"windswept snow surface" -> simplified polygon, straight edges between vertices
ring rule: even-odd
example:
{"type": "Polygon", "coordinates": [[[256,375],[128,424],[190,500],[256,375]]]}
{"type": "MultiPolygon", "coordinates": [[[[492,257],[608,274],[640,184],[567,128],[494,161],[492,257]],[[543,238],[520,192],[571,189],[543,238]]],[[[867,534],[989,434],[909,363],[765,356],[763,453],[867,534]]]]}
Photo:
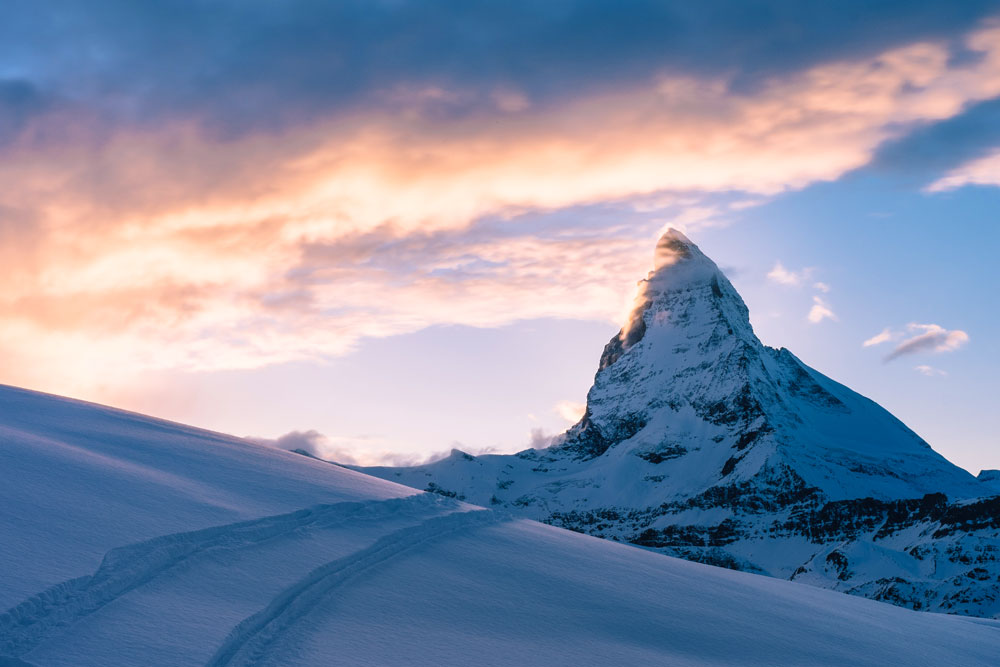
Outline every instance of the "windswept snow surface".
{"type": "Polygon", "coordinates": [[[240,439],[95,405],[0,385],[0,563],[4,578],[0,588],[0,608],[6,608],[31,594],[66,579],[94,572],[105,552],[122,545],[170,533],[194,530],[346,500],[382,499],[413,494],[414,490],[379,482],[361,474],[240,439]]]}
{"type": "Polygon", "coordinates": [[[80,402],[0,386],[0,594],[7,612],[0,614],[0,665],[375,665],[842,664],[989,665],[1000,652],[1000,623],[917,612],[787,582],[679,560],[637,548],[605,541],[371,478],[305,457],[264,448],[234,438],[80,402]]]}

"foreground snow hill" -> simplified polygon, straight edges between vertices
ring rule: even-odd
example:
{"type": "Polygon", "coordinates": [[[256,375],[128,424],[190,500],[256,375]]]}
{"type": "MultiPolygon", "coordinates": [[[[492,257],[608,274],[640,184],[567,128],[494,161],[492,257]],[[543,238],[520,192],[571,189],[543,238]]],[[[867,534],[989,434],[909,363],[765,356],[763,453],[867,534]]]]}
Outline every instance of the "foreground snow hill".
{"type": "Polygon", "coordinates": [[[1000,655],[1000,623],[917,612],[792,583],[693,563],[583,535],[383,481],[322,462],[229,437],[108,408],[0,386],[0,606],[0,665],[334,665],[831,664],[989,665],[1000,655]]]}
{"type": "Polygon", "coordinates": [[[457,451],[444,460],[409,468],[366,468],[369,474],[593,535],[636,544],[697,561],[794,580],[924,610],[1000,618],[1000,483],[992,470],[977,478],[949,462],[885,409],[804,364],[788,350],[766,347],[754,334],[745,303],[719,268],[681,233],[670,229],[658,242],[653,271],[643,280],[630,318],[602,352],[584,416],[554,447],[511,455],[470,456],[457,451]]]}

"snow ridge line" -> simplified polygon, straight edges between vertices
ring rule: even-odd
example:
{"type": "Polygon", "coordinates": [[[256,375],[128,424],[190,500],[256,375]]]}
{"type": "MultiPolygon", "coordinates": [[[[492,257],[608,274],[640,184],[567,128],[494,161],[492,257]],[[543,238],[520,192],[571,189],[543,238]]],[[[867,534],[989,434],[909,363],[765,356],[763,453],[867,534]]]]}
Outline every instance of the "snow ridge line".
{"type": "Polygon", "coordinates": [[[27,653],[59,629],[72,624],[193,557],[211,550],[231,550],[261,544],[297,531],[327,527],[353,520],[376,520],[387,516],[424,515],[429,511],[459,509],[462,504],[435,494],[424,493],[385,500],[357,501],[318,505],[306,509],[187,532],[170,534],[113,549],[107,552],[95,573],[61,582],[27,599],[0,615],[0,656],[15,657],[27,653]]]}
{"type": "Polygon", "coordinates": [[[236,625],[206,667],[223,667],[235,665],[262,665],[266,655],[283,634],[308,615],[329,595],[344,583],[368,570],[426,543],[460,531],[507,521],[513,518],[508,514],[485,509],[461,511],[429,519],[421,524],[400,529],[382,537],[370,546],[357,552],[322,565],[275,597],[268,606],[236,625]]]}

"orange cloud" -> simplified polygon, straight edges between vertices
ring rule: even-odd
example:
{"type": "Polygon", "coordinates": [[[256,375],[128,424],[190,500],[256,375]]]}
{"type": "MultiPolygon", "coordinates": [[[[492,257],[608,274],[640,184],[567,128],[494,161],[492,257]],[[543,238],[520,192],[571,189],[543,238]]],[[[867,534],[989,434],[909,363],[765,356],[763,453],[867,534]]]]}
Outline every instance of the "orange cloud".
{"type": "MultiPolygon", "coordinates": [[[[976,101],[1000,95],[1000,27],[992,22],[967,36],[965,46],[980,56],[953,63],[944,44],[919,43],[854,62],[833,63],[772,79],[750,92],[735,93],[725,78],[699,79],[665,74],[648,86],[599,94],[558,105],[536,105],[517,90],[497,90],[495,111],[445,122],[405,110],[429,91],[393,90],[393,112],[375,109],[320,120],[292,129],[231,139],[208,136],[189,118],[156,129],[124,128],[100,136],[87,116],[43,116],[0,160],[0,241],[0,348],[6,381],[50,387],[53,376],[69,391],[151,368],[237,368],[342,353],[363,336],[387,336],[445,322],[487,326],[539,316],[615,318],[627,303],[630,282],[646,268],[650,239],[627,236],[534,238],[526,235],[485,238],[464,234],[483,215],[514,217],[525,211],[632,198],[651,201],[661,192],[737,190],[760,196],[833,178],[866,163],[878,145],[913,125],[948,118],[976,101]],[[406,265],[375,267],[372,260],[395,244],[419,244],[436,233],[446,240],[425,247],[406,265]]],[[[690,225],[709,224],[716,210],[701,206],[689,216],[690,225]]],[[[816,317],[830,317],[828,306],[816,301],[816,317]]]]}

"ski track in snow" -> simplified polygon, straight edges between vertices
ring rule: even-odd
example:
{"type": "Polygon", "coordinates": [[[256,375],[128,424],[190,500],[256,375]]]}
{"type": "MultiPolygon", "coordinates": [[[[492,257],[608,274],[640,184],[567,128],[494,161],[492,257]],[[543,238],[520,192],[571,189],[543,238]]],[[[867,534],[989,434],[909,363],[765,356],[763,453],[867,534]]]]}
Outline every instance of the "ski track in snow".
{"type": "MultiPolygon", "coordinates": [[[[438,529],[434,518],[416,527],[421,529],[410,538],[406,528],[381,538],[370,548],[322,567],[312,574],[320,577],[312,582],[309,577],[299,584],[300,593],[313,584],[346,568],[353,572],[385,559],[409,547],[448,531],[484,522],[480,519],[466,519],[460,502],[425,493],[400,498],[319,505],[307,509],[188,532],[170,534],[109,550],[94,574],[68,580],[40,592],[0,615],[0,662],[26,654],[53,635],[176,567],[210,551],[243,549],[296,533],[337,525],[354,520],[370,521],[403,515],[421,517],[436,511],[456,510],[463,520],[443,523],[438,529]]],[[[234,638],[230,637],[224,646],[233,645],[234,638]]],[[[280,600],[291,593],[291,589],[280,595],[280,600]]],[[[274,609],[273,603],[265,611],[274,609]]]]}
{"type": "Polygon", "coordinates": [[[277,647],[283,635],[304,619],[338,587],[368,570],[419,546],[457,532],[509,520],[511,516],[488,510],[473,510],[432,518],[419,525],[400,529],[381,538],[369,547],[321,566],[277,596],[266,608],[244,620],[235,627],[212,659],[208,662],[209,667],[227,667],[237,665],[258,665],[267,664],[268,653],[277,647]]]}

